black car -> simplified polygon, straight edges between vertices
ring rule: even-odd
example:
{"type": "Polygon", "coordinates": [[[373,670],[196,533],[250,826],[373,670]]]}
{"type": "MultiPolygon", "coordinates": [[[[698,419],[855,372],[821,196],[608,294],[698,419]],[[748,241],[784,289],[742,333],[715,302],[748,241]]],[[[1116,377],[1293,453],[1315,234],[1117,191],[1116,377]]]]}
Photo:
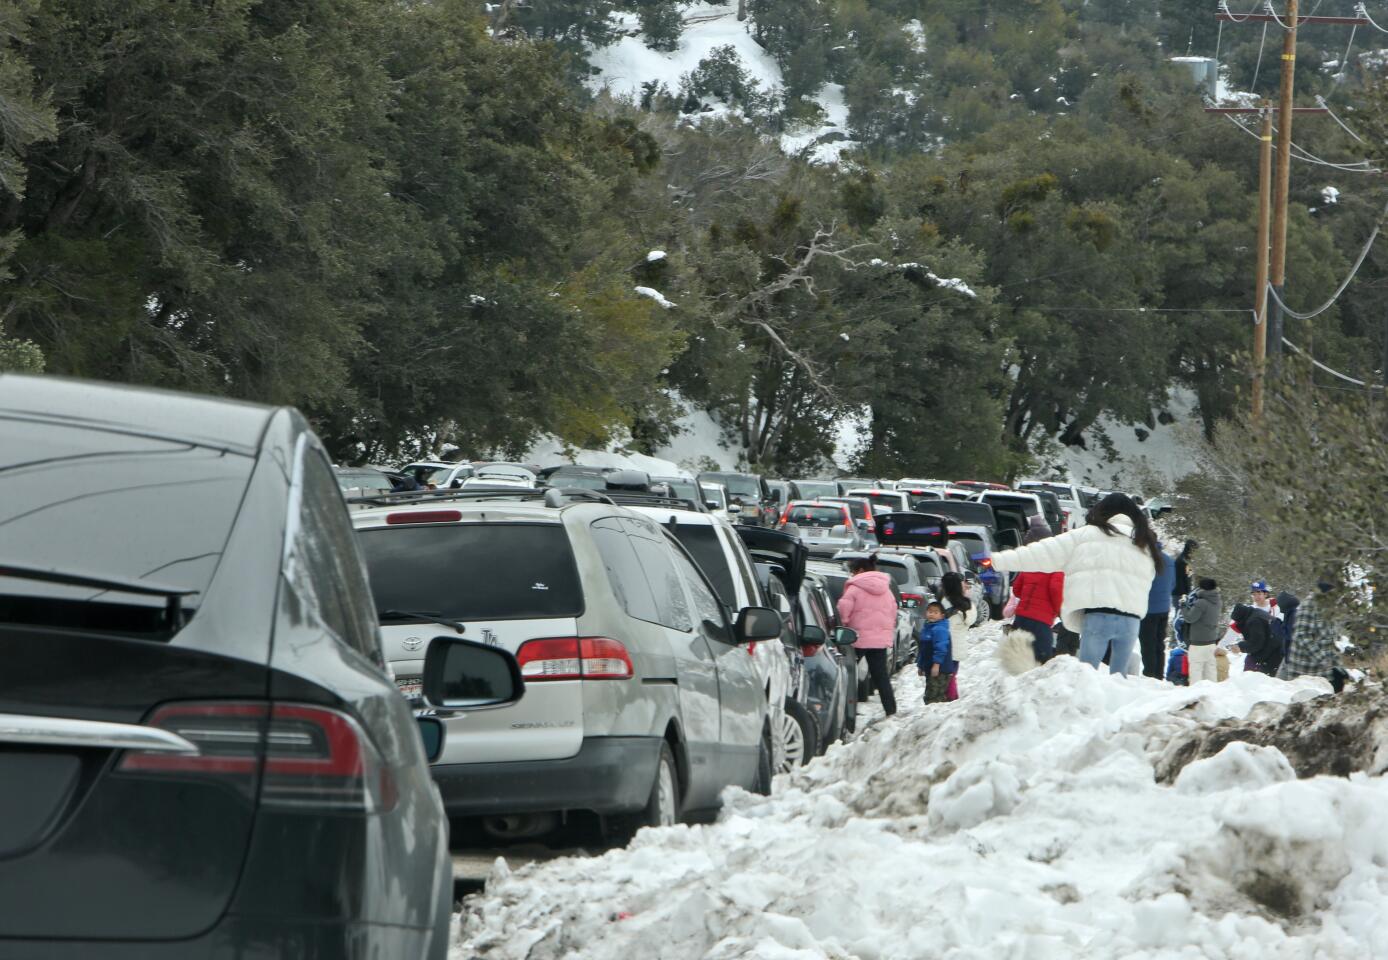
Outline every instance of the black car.
{"type": "Polygon", "coordinates": [[[419,727],[383,665],[373,603],[330,459],[302,417],[290,409],[42,377],[0,376],[0,639],[5,665],[0,706],[0,955],[6,958],[446,957],[452,897],[447,821],[428,772],[419,727]]]}
{"type": "Polygon", "coordinates": [[[697,482],[722,484],[727,490],[729,499],[741,507],[739,523],[759,526],[774,526],[779,518],[774,496],[767,482],[760,475],[735,472],[705,472],[697,475],[697,482]]]}

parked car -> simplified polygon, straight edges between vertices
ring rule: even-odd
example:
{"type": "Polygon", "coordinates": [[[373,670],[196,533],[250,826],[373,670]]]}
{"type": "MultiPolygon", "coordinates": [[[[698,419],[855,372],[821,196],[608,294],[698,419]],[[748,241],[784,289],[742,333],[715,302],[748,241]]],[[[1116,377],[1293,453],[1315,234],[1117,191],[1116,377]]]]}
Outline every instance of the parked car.
{"type": "Polygon", "coordinates": [[[1069,530],[1084,524],[1087,507],[1079,488],[1073,484],[1054,482],[1023,480],[1016,485],[1019,492],[1035,492],[1044,490],[1056,496],[1065,518],[1065,529],[1069,530]]]}
{"type": "Polygon", "coordinates": [[[963,501],[972,500],[978,492],[972,488],[951,486],[945,489],[943,495],[944,499],[963,501]]]}
{"type": "Polygon", "coordinates": [[[1102,492],[1096,488],[1087,486],[1083,486],[1079,488],[1079,492],[1082,498],[1082,506],[1085,512],[1097,505],[1102,498],[1102,492]]]}
{"type": "Polygon", "coordinates": [[[790,483],[783,480],[766,480],[767,486],[771,493],[771,499],[770,504],[778,515],[791,500],[796,498],[791,495],[790,483]]]}
{"type": "Polygon", "coordinates": [[[847,504],[834,502],[798,501],[791,503],[783,514],[779,528],[797,535],[809,551],[811,556],[831,556],[842,549],[857,550],[866,547],[866,523],[854,520],[847,504]]]}
{"type": "Polygon", "coordinates": [[[791,500],[811,500],[841,496],[839,483],[832,480],[793,480],[788,483],[791,500]]]}
{"type": "Polygon", "coordinates": [[[675,477],[653,476],[649,478],[651,492],[660,491],[685,502],[687,507],[698,512],[709,512],[702,494],[700,486],[697,481],[686,477],[675,477]]]}
{"type": "Polygon", "coordinates": [[[1003,508],[1010,508],[1014,510],[1021,510],[1029,522],[1031,516],[1040,516],[1051,525],[1040,497],[1034,493],[1025,493],[1010,491],[986,491],[975,495],[975,500],[993,507],[996,515],[1003,508]]]}
{"type": "Polygon", "coordinates": [[[410,463],[402,467],[400,472],[411,476],[422,486],[442,489],[452,486],[454,482],[463,480],[474,475],[473,465],[469,462],[452,462],[432,460],[423,460],[410,463]]]}
{"type": "MultiPolygon", "coordinates": [[[[812,574],[822,586],[833,626],[840,629],[844,628],[836,610],[849,575],[843,564],[835,561],[811,560],[807,565],[807,573],[812,574]]],[[[856,728],[857,705],[860,699],[859,692],[868,688],[870,678],[866,660],[861,660],[851,646],[856,638],[855,634],[848,642],[837,646],[847,673],[847,678],[853,692],[849,699],[845,719],[845,732],[853,732],[856,728]]]]}
{"type": "Polygon", "coordinates": [[[611,472],[610,468],[572,464],[566,464],[544,468],[538,474],[539,482],[561,489],[585,489],[603,492],[607,487],[607,475],[611,472]]]}
{"type": "Polygon", "coordinates": [[[731,472],[707,472],[698,474],[697,478],[700,483],[718,483],[726,487],[731,501],[740,507],[740,518],[742,523],[758,526],[773,526],[780,513],[775,508],[774,499],[767,483],[761,476],[755,474],[731,472]]]}
{"type": "Polygon", "coordinates": [[[277,956],[444,958],[448,947],[453,888],[444,812],[429,778],[418,725],[386,673],[371,601],[337,479],[322,446],[298,412],[221,399],[48,377],[0,375],[0,638],[7,656],[0,720],[0,776],[7,794],[0,829],[0,957],[27,958],[277,956]]]}
{"type": "Polygon", "coordinates": [[[520,487],[534,488],[539,485],[536,473],[527,467],[519,464],[500,462],[484,462],[473,465],[473,475],[467,480],[480,484],[488,483],[514,485],[520,487]]]}
{"type": "Polygon", "coordinates": [[[387,474],[374,468],[362,467],[334,467],[333,470],[337,484],[345,497],[367,496],[388,493],[394,491],[394,485],[387,474]]]}
{"type": "Polygon", "coordinates": [[[713,516],[730,523],[741,520],[741,505],[731,502],[727,489],[721,484],[705,482],[700,484],[700,488],[704,505],[713,516]]]}
{"type": "Polygon", "coordinates": [[[1033,490],[1029,492],[1035,495],[1041,501],[1044,517],[1053,534],[1058,535],[1069,530],[1070,526],[1069,516],[1064,510],[1055,494],[1044,490],[1033,490]]]}
{"type": "Polygon", "coordinates": [[[863,531],[867,544],[871,545],[876,543],[875,529],[876,531],[875,513],[869,500],[859,497],[835,497],[821,497],[820,502],[831,503],[842,503],[848,507],[850,516],[855,524],[863,531]]]}
{"type": "Polygon", "coordinates": [[[876,485],[873,480],[865,478],[840,478],[835,481],[838,487],[838,495],[843,496],[850,495],[849,491],[853,489],[872,488],[876,485]]]}
{"type": "Polygon", "coordinates": [[[989,616],[993,619],[1000,619],[1004,608],[1011,596],[1011,575],[992,569],[991,557],[997,550],[992,529],[987,526],[950,523],[949,539],[962,545],[969,561],[969,567],[977,576],[982,585],[988,607],[989,616]]]}
{"type": "Polygon", "coordinates": [[[880,488],[869,487],[849,490],[847,496],[856,497],[868,500],[873,507],[875,513],[907,511],[911,509],[910,498],[907,494],[880,488]]]}
{"type": "Polygon", "coordinates": [[[976,492],[989,491],[1010,491],[1012,488],[1005,484],[994,482],[974,480],[962,480],[953,482],[953,487],[970,489],[976,492]]]}
{"type": "Polygon", "coordinates": [[[447,734],[432,772],[450,817],[480,817],[482,830],[504,840],[548,833],[569,810],[599,814],[608,833],[622,839],[642,826],[663,824],[718,808],[720,791],[729,784],[769,791],[774,751],[762,678],[745,645],[779,636],[779,617],[771,609],[751,605],[732,615],[692,557],[666,529],[641,513],[589,497],[566,498],[561,490],[454,493],[358,512],[353,519],[365,554],[386,651],[402,688],[419,680],[425,636],[448,631],[499,646],[514,654],[526,683],[526,696],[513,706],[442,717],[447,734]]]}
{"type": "Polygon", "coordinates": [[[808,571],[800,588],[800,643],[804,664],[809,706],[816,719],[820,732],[819,754],[823,754],[832,743],[840,742],[856,727],[857,691],[857,658],[851,646],[857,634],[841,627],[826,585],[821,578],[808,571]]]}
{"type": "MultiPolygon", "coordinates": [[[[732,527],[710,513],[691,510],[685,504],[666,502],[657,496],[630,491],[620,493],[609,491],[609,497],[628,508],[649,518],[675,537],[705,574],[719,599],[730,612],[753,606],[775,607],[761,587],[754,571],[754,562],[743,540],[732,527]]],[[[773,766],[780,770],[786,751],[784,736],[785,702],[792,686],[791,669],[783,649],[776,643],[758,643],[747,647],[759,675],[765,699],[773,741],[773,766]]]]}

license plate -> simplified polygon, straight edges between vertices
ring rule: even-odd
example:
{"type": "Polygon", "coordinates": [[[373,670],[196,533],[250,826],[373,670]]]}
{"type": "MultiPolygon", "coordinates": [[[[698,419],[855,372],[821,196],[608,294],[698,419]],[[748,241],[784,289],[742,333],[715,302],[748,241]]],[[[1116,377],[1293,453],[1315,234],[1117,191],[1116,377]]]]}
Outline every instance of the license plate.
{"type": "Polygon", "coordinates": [[[396,681],[397,690],[408,700],[414,701],[423,699],[422,685],[422,678],[397,678],[396,681]]]}

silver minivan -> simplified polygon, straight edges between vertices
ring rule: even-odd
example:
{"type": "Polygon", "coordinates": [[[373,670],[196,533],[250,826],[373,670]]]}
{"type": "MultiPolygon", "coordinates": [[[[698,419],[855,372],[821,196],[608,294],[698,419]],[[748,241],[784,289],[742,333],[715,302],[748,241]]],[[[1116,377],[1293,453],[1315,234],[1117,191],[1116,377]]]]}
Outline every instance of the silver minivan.
{"type": "Polygon", "coordinates": [[[416,695],[431,636],[460,635],[512,651],[526,683],[526,695],[515,704],[486,711],[439,712],[446,738],[431,769],[451,817],[480,817],[483,831],[504,839],[541,835],[557,825],[566,811],[593,811],[618,839],[637,829],[716,809],[722,789],[731,784],[766,793],[770,789],[773,749],[763,684],[745,644],[781,636],[778,614],[761,606],[729,614],[689,554],[653,520],[619,506],[557,491],[459,491],[384,497],[352,517],[366,561],[381,623],[383,649],[404,695],[416,695]]]}

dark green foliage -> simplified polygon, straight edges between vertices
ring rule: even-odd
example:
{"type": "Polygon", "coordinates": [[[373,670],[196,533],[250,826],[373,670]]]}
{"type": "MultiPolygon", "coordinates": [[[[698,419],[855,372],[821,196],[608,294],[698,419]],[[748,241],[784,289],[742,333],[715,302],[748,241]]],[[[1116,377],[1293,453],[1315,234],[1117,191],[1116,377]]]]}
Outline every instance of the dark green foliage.
{"type": "Polygon", "coordinates": [[[716,48],[700,61],[695,70],[683,78],[682,89],[686,92],[687,104],[684,112],[693,112],[687,105],[690,100],[695,103],[710,100],[738,109],[750,117],[763,113],[771,107],[771,100],[767,93],[761,90],[759,82],[747,71],[734,47],[729,45],[716,48]]]}
{"type": "Polygon", "coordinates": [[[637,8],[640,25],[647,45],[654,50],[672,51],[676,49],[682,33],[683,21],[678,0],[643,0],[637,8]]]}

